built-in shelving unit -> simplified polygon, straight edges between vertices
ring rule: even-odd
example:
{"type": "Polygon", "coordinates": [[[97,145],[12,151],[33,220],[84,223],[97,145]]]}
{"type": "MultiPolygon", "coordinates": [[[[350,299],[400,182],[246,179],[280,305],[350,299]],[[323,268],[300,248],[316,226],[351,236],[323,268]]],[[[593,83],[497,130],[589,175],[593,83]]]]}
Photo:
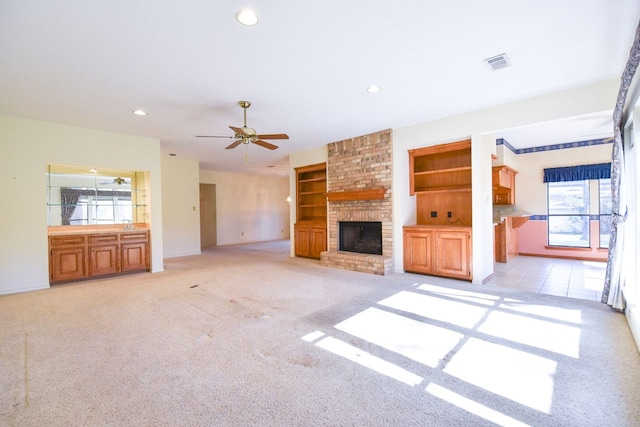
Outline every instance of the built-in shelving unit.
{"type": "Polygon", "coordinates": [[[321,252],[326,250],[327,244],[326,240],[327,220],[327,195],[326,162],[302,167],[296,168],[296,200],[297,220],[294,226],[295,254],[298,256],[319,259],[321,252]]]}
{"type": "Polygon", "coordinates": [[[470,140],[417,149],[409,150],[410,194],[459,191],[471,191],[471,144],[470,140]]]}
{"type": "Polygon", "coordinates": [[[416,225],[403,227],[404,253],[404,269],[411,272],[472,280],[471,262],[472,180],[471,140],[456,142],[409,150],[409,172],[410,194],[416,196],[416,225]]]}

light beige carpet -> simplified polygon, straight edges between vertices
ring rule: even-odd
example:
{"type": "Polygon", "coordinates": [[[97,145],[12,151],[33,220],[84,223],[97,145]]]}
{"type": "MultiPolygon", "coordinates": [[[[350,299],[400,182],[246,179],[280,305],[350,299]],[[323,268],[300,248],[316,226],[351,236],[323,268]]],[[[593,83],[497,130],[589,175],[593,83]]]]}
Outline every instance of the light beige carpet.
{"type": "Polygon", "coordinates": [[[288,242],[280,241],[213,248],[198,256],[165,260],[165,273],[139,274],[56,286],[46,290],[0,297],[0,426],[438,426],[526,425],[537,426],[627,426],[640,425],[640,358],[623,315],[599,303],[523,292],[413,274],[398,274],[383,277],[323,267],[317,261],[290,257],[288,242]]]}

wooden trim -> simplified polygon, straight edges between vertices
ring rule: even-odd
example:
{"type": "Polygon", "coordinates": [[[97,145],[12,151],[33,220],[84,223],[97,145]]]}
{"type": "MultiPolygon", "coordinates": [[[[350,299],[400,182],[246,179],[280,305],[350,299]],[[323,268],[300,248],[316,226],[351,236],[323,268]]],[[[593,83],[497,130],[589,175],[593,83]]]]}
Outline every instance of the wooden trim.
{"type": "Polygon", "coordinates": [[[356,201],[361,200],[379,200],[384,199],[384,196],[387,190],[384,188],[377,188],[373,189],[368,189],[347,191],[331,192],[326,193],[328,202],[332,202],[356,201]]]}

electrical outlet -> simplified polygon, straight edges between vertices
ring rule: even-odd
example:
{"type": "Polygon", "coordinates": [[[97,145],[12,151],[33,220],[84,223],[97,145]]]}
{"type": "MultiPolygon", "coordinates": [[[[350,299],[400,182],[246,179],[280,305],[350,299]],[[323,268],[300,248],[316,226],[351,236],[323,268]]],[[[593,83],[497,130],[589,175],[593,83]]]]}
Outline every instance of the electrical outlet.
{"type": "Polygon", "coordinates": [[[437,211],[431,211],[431,216],[432,218],[436,218],[437,216],[437,211]]]}
{"type": "Polygon", "coordinates": [[[447,213],[447,218],[452,218],[452,213],[453,212],[449,211],[447,213]]]}

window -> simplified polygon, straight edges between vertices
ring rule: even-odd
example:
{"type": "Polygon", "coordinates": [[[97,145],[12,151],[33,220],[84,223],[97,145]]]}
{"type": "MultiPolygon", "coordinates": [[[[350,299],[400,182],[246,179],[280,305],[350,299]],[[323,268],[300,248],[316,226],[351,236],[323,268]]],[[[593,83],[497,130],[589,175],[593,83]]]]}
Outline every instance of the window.
{"type": "Polygon", "coordinates": [[[70,225],[103,224],[118,224],[132,220],[131,192],[116,191],[112,192],[106,191],[98,191],[97,195],[93,192],[83,191],[79,198],[70,220],[70,225]]]}
{"type": "Polygon", "coordinates": [[[590,201],[589,180],[575,181],[548,182],[548,246],[590,247],[589,207],[590,201]]]}
{"type": "Polygon", "coordinates": [[[599,245],[600,248],[609,248],[609,240],[611,231],[612,215],[612,205],[611,182],[611,179],[599,179],[599,236],[600,234],[599,245]]]}

